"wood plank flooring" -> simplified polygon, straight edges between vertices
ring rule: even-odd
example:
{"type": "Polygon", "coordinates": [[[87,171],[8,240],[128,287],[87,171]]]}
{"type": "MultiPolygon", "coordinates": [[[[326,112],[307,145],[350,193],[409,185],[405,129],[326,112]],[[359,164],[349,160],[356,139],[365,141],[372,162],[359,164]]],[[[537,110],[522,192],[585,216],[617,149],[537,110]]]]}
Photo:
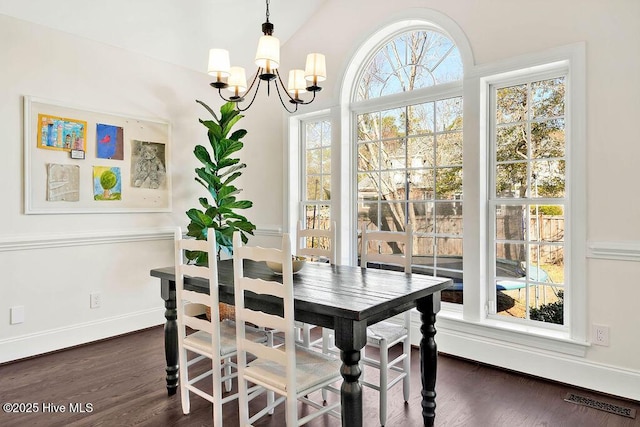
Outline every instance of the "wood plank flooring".
{"type": "MultiPolygon", "coordinates": [[[[38,412],[17,414],[0,412],[0,426],[110,426],[212,426],[210,404],[197,396],[191,396],[192,409],[189,415],[182,414],[179,394],[168,398],[165,387],[163,328],[157,327],[135,333],[63,351],[0,366],[0,403],[38,404],[38,412]],[[84,412],[70,412],[70,404],[80,404],[84,412]],[[65,408],[65,412],[52,412],[56,409],[65,408]]],[[[571,392],[636,409],[640,415],[640,402],[627,401],[490,367],[472,362],[442,355],[438,364],[436,426],[491,427],[513,426],[622,427],[640,426],[640,421],[562,401],[566,393],[571,392]]],[[[395,387],[389,398],[388,426],[412,427],[421,425],[420,389],[418,359],[418,350],[414,349],[412,362],[415,372],[410,402],[406,405],[402,400],[401,386],[395,387]]],[[[378,425],[376,392],[364,389],[365,427],[378,425]]],[[[225,404],[224,415],[225,427],[238,425],[237,403],[225,404]]],[[[263,418],[257,426],[280,427],[284,426],[284,413],[281,407],[273,416],[263,418]]],[[[312,426],[340,426],[340,421],[328,416],[308,424],[312,426]]]]}

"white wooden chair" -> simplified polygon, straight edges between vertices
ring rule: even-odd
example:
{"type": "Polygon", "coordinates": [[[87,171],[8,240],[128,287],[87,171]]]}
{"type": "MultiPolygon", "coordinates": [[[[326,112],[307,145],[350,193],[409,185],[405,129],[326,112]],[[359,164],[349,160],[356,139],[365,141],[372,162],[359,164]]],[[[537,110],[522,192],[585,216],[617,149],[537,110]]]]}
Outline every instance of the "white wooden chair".
{"type": "MultiPolygon", "coordinates": [[[[410,356],[411,352],[410,335],[410,311],[406,311],[403,315],[403,325],[386,321],[382,321],[367,328],[367,344],[379,348],[380,356],[379,360],[372,359],[363,352],[362,363],[374,367],[379,370],[379,386],[363,380],[361,384],[379,391],[379,417],[381,425],[385,425],[387,416],[387,391],[401,380],[403,384],[403,394],[405,402],[409,400],[410,386],[410,356]],[[389,348],[402,341],[403,349],[402,354],[389,362],[389,348]],[[398,375],[390,380],[389,371],[395,371],[398,375]]],[[[404,267],[405,273],[411,273],[413,239],[411,225],[407,224],[404,232],[374,231],[368,231],[365,224],[362,228],[362,234],[361,267],[367,268],[368,262],[377,262],[385,264],[398,265],[404,267]],[[404,246],[404,254],[396,254],[384,253],[380,245],[392,243],[404,246]]]]}
{"type": "MultiPolygon", "coordinates": [[[[175,264],[179,362],[179,383],[183,413],[187,415],[190,411],[189,391],[213,403],[213,427],[222,427],[222,405],[238,397],[237,393],[229,394],[232,387],[232,379],[237,376],[237,366],[231,359],[237,354],[235,337],[237,332],[234,322],[227,320],[220,322],[219,317],[218,276],[215,239],[206,240],[184,239],[180,227],[175,232],[175,264]],[[211,292],[207,294],[184,289],[184,276],[208,278],[211,292]],[[188,264],[184,254],[184,250],[208,252],[209,267],[188,264]],[[193,366],[206,359],[211,363],[206,372],[190,378],[190,371],[202,372],[202,365],[193,366]],[[212,380],[213,388],[211,394],[202,390],[209,390],[208,386],[198,387],[207,379],[212,380]],[[210,320],[204,315],[208,306],[210,310],[210,320]],[[224,382],[227,395],[223,397],[222,384],[224,382]],[[196,354],[190,360],[188,351],[196,354]],[[187,335],[187,328],[194,332],[187,335]]],[[[253,328],[245,332],[245,338],[257,342],[267,342],[266,333],[253,328]]],[[[215,236],[215,231],[210,228],[208,236],[215,236]]]]}
{"type": "Polygon", "coordinates": [[[341,362],[328,356],[307,349],[295,343],[293,283],[291,241],[288,234],[283,234],[282,249],[243,246],[238,232],[233,236],[234,254],[233,253],[238,354],[238,378],[240,426],[247,426],[266,414],[270,408],[268,407],[254,414],[250,414],[248,405],[251,400],[265,390],[248,390],[248,383],[255,384],[278,395],[272,406],[286,402],[286,426],[302,425],[317,417],[327,413],[339,417],[339,402],[325,406],[321,403],[310,400],[309,395],[316,390],[326,387],[341,379],[340,370],[341,362]],[[250,278],[244,275],[243,263],[245,259],[282,263],[282,282],[250,278]],[[272,347],[256,343],[247,338],[243,327],[246,322],[262,327],[277,330],[284,334],[284,343],[272,347]],[[247,291],[269,298],[274,297],[283,300],[283,315],[272,315],[246,307],[247,291]],[[299,400],[317,409],[308,415],[299,419],[297,406],[299,400]],[[247,363],[249,353],[256,358],[247,363]]]}
{"type": "MultiPolygon", "coordinates": [[[[305,256],[310,257],[312,261],[328,261],[331,265],[335,264],[336,258],[336,225],[335,221],[331,222],[329,229],[303,228],[303,222],[298,220],[296,239],[296,254],[300,256],[305,256]]],[[[315,327],[313,325],[300,322],[296,322],[297,338],[302,345],[308,348],[322,344],[323,338],[311,341],[311,329],[315,327]]],[[[327,333],[323,331],[323,337],[327,333]]]]}

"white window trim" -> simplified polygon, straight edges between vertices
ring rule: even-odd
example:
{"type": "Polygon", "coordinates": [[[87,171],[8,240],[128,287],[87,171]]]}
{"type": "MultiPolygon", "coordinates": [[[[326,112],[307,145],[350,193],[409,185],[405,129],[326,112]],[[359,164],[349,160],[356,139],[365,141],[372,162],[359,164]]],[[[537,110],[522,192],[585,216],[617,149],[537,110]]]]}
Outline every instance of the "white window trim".
{"type": "Polygon", "coordinates": [[[439,316],[442,320],[440,326],[461,333],[493,339],[499,338],[523,345],[575,355],[584,356],[588,345],[587,338],[586,229],[586,180],[577,178],[586,176],[585,47],[584,43],[577,43],[534,54],[526,55],[490,64],[475,67],[465,74],[464,103],[464,165],[465,177],[478,177],[478,180],[464,180],[464,246],[465,262],[464,266],[465,288],[465,302],[462,312],[445,303],[439,316]],[[513,75],[538,72],[556,66],[561,62],[567,67],[569,76],[568,105],[570,127],[566,129],[568,140],[575,142],[567,147],[567,158],[572,159],[567,166],[567,177],[570,200],[566,215],[571,225],[570,245],[565,255],[571,267],[567,281],[572,285],[565,297],[569,316],[567,320],[568,332],[500,321],[487,318],[487,295],[489,291],[488,238],[488,220],[489,114],[490,85],[497,81],[502,81],[513,75]]]}

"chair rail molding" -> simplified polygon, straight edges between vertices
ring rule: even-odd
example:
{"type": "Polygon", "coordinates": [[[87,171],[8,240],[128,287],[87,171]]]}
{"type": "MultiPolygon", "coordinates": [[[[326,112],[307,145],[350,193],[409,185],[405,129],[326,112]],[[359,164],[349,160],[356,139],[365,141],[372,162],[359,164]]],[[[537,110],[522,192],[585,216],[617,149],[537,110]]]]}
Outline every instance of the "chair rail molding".
{"type": "Polygon", "coordinates": [[[640,262],[640,241],[619,241],[615,242],[609,241],[604,241],[600,242],[594,241],[589,241],[587,247],[587,257],[597,259],[605,259],[627,261],[635,261],[640,262]]]}
{"type": "Polygon", "coordinates": [[[0,236],[0,252],[7,251],[17,251],[35,249],[44,249],[62,247],[134,242],[161,240],[173,240],[173,228],[161,227],[163,228],[127,230],[107,230],[99,232],[55,233],[34,236],[30,235],[20,235],[0,236]]]}

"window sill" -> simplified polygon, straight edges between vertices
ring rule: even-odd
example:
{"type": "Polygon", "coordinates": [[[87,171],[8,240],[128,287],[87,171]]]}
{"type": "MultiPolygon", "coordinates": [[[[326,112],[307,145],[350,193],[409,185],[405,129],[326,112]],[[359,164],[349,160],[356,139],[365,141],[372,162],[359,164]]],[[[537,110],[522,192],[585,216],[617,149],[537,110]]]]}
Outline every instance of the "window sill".
{"type": "MultiPolygon", "coordinates": [[[[587,349],[590,347],[590,343],[571,339],[568,332],[517,324],[490,319],[486,319],[481,322],[472,322],[464,319],[462,311],[457,307],[445,307],[437,314],[436,329],[443,334],[450,334],[473,340],[483,340],[498,342],[502,345],[538,349],[580,357],[585,357],[587,349]]],[[[412,321],[419,329],[420,321],[419,314],[417,310],[412,317],[412,321]]]]}

